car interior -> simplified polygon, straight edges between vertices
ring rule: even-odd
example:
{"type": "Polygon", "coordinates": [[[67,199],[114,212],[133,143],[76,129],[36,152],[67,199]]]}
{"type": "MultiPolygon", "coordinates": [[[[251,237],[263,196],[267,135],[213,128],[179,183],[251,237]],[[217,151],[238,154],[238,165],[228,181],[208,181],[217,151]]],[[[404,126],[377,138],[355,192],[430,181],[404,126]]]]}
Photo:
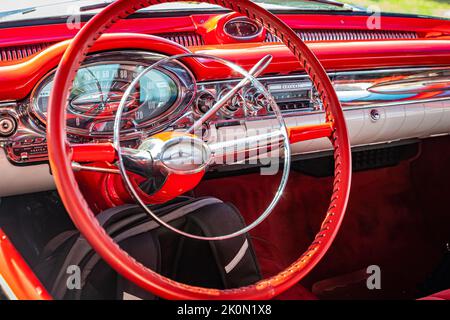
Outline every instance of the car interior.
{"type": "Polygon", "coordinates": [[[275,299],[280,300],[450,300],[450,218],[447,199],[450,189],[450,79],[450,19],[401,13],[375,13],[356,6],[328,0],[278,1],[203,0],[198,2],[165,0],[59,1],[43,2],[17,9],[0,8],[0,299],[49,300],[275,299]]]}

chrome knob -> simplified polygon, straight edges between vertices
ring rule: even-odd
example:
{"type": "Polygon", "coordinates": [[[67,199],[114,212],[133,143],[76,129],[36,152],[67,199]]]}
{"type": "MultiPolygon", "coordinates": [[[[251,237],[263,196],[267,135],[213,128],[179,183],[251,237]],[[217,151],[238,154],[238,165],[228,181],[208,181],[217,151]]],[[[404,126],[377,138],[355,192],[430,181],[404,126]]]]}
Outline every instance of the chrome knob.
{"type": "Polygon", "coordinates": [[[250,88],[245,94],[245,101],[246,99],[248,109],[253,112],[257,112],[262,109],[266,109],[268,105],[267,101],[263,93],[259,92],[256,88],[250,88]]]}
{"type": "Polygon", "coordinates": [[[264,94],[260,92],[256,92],[258,93],[255,93],[254,98],[255,105],[256,105],[258,109],[266,109],[268,106],[268,102],[264,94]]]}
{"type": "Polygon", "coordinates": [[[12,135],[15,131],[17,127],[16,122],[11,116],[7,115],[4,115],[0,116],[0,136],[6,137],[12,135]]]}
{"type": "MultiPolygon", "coordinates": [[[[224,116],[229,118],[233,116],[237,111],[244,108],[245,107],[245,103],[244,99],[241,94],[237,93],[220,109],[220,113],[224,116]]],[[[230,92],[230,88],[224,88],[219,94],[218,99],[221,99],[230,92]]]]}
{"type": "Polygon", "coordinates": [[[379,111],[380,110],[374,109],[373,108],[370,112],[370,114],[371,120],[375,122],[380,120],[381,119],[381,115],[379,111]]]}
{"type": "Polygon", "coordinates": [[[196,109],[198,113],[204,114],[215,104],[216,100],[213,94],[208,91],[201,91],[198,96],[196,100],[196,109]]]}

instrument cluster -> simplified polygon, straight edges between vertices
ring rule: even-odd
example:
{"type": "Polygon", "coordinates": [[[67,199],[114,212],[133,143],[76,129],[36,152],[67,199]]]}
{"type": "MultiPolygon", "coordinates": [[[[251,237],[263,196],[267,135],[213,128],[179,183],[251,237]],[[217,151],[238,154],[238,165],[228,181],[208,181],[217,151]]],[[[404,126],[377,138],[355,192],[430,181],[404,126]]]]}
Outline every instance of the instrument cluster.
{"type": "MultiPolygon", "coordinates": [[[[125,93],[135,78],[148,67],[165,57],[154,53],[131,51],[127,52],[123,51],[97,54],[89,57],[78,71],[67,104],[67,131],[71,134],[84,137],[106,138],[112,135],[116,112],[125,93]]],[[[195,79],[188,69],[180,63],[169,62],[146,73],[132,90],[125,102],[123,114],[122,133],[132,135],[137,132],[159,130],[170,124],[170,120],[186,110],[194,98],[196,87],[195,79]]],[[[50,72],[37,86],[31,95],[30,103],[32,116],[45,126],[47,119],[47,111],[50,95],[54,80],[54,72],[50,72]]]]}

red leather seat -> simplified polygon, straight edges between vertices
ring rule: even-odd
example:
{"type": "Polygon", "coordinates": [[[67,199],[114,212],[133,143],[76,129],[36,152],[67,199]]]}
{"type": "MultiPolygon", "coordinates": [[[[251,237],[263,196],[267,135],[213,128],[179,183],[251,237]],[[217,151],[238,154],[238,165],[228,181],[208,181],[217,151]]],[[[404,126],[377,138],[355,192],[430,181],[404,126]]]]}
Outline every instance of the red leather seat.
{"type": "Polygon", "coordinates": [[[427,297],[418,300],[450,300],[450,289],[434,294],[433,294],[427,297]]]}

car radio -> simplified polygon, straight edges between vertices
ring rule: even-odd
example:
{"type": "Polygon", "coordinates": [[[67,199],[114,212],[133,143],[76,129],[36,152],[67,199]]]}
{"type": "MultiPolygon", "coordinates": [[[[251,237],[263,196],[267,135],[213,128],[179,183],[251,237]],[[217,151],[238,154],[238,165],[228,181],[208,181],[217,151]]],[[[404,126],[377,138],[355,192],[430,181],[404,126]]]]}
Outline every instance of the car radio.
{"type": "MultiPolygon", "coordinates": [[[[273,97],[277,103],[281,111],[285,112],[294,111],[314,111],[313,95],[314,89],[310,81],[300,80],[295,81],[285,82],[268,83],[267,88],[269,92],[273,97]]],[[[268,110],[269,112],[272,110],[268,110]]]]}
{"type": "Polygon", "coordinates": [[[300,81],[295,82],[279,83],[271,83],[266,86],[268,90],[277,102],[309,101],[311,98],[313,88],[311,82],[300,81]]]}

